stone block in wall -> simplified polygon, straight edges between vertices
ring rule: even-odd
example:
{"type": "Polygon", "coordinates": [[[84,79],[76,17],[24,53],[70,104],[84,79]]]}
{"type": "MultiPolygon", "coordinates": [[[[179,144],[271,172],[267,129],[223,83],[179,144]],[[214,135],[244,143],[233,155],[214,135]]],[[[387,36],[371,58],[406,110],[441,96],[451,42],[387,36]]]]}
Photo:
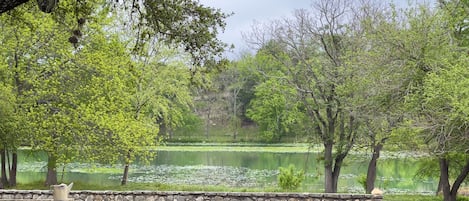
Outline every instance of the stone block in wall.
{"type": "Polygon", "coordinates": [[[103,201],[104,200],[104,196],[100,194],[99,194],[94,197],[94,201],[103,201]]]}
{"type": "Polygon", "coordinates": [[[17,200],[24,199],[23,196],[24,195],[18,194],[17,194],[13,197],[17,200]]]}
{"type": "Polygon", "coordinates": [[[24,195],[23,199],[32,199],[33,195],[30,193],[24,195]]]}
{"type": "Polygon", "coordinates": [[[250,197],[245,197],[240,200],[242,201],[255,201],[250,197]]]}
{"type": "Polygon", "coordinates": [[[139,195],[135,196],[135,197],[134,201],[145,201],[145,197],[146,196],[139,195]]]}
{"type": "Polygon", "coordinates": [[[152,195],[147,195],[149,196],[144,196],[146,197],[145,200],[146,201],[156,201],[157,197],[152,195]]]}
{"type": "Polygon", "coordinates": [[[94,201],[94,195],[87,195],[85,199],[83,200],[86,201],[94,201]]]}
{"type": "Polygon", "coordinates": [[[113,194],[106,194],[104,197],[103,201],[114,201],[115,199],[115,195],[113,194]]]}
{"type": "Polygon", "coordinates": [[[135,196],[132,195],[128,195],[124,196],[124,199],[122,200],[127,201],[134,201],[133,197],[135,196]]]}
{"type": "Polygon", "coordinates": [[[122,195],[116,195],[115,197],[115,201],[123,201],[124,200],[124,196],[122,195]]]}
{"type": "Polygon", "coordinates": [[[8,200],[14,199],[14,194],[3,194],[2,197],[2,199],[10,199],[8,200]]]}
{"type": "Polygon", "coordinates": [[[165,197],[161,196],[160,195],[157,199],[157,201],[165,201],[165,197]]]}

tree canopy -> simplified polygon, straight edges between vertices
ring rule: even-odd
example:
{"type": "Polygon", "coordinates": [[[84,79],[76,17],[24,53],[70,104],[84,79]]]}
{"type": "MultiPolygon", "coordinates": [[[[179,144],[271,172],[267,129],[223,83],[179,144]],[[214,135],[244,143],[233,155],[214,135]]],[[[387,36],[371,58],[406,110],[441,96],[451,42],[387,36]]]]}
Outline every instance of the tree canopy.
{"type": "MultiPolygon", "coordinates": [[[[226,27],[225,19],[231,15],[222,12],[218,9],[207,7],[194,0],[170,1],[166,0],[148,1],[143,0],[135,1],[111,1],[97,0],[87,1],[65,0],[38,0],[37,4],[31,12],[40,12],[38,9],[51,14],[55,20],[66,25],[74,32],[69,40],[72,43],[78,43],[78,37],[84,33],[79,33],[80,27],[85,26],[87,21],[94,20],[92,13],[104,7],[109,7],[110,11],[117,12],[125,16],[122,26],[135,31],[137,36],[134,40],[134,50],[139,51],[143,45],[153,37],[157,36],[160,41],[164,41],[168,44],[175,44],[182,47],[186,52],[190,54],[195,67],[204,67],[203,70],[207,70],[221,67],[216,64],[222,60],[222,54],[228,45],[217,39],[217,35],[226,27]],[[41,6],[51,7],[46,9],[41,6]]],[[[2,15],[20,7],[29,6],[37,3],[33,1],[15,1],[5,0],[0,3],[0,13],[2,15]]]]}

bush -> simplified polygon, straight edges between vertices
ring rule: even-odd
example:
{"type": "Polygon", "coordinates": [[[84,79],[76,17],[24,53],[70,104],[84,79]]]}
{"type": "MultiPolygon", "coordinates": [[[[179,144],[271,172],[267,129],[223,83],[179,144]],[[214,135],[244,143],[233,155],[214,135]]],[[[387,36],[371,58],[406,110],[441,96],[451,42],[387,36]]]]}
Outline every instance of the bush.
{"type": "Polygon", "coordinates": [[[361,175],[357,178],[357,182],[362,186],[365,191],[366,191],[367,181],[366,183],[367,179],[367,176],[365,175],[361,175]]]}
{"type": "Polygon", "coordinates": [[[278,182],[279,187],[283,189],[284,190],[294,190],[298,188],[301,184],[304,179],[304,171],[302,170],[296,170],[295,166],[291,164],[288,168],[279,167],[279,171],[278,182]]]}

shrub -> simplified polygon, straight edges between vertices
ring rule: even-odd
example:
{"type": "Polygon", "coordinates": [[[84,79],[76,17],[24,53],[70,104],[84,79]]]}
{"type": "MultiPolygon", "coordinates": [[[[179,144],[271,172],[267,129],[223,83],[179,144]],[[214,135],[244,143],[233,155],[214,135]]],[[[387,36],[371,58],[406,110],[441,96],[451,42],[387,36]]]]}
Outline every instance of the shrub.
{"type": "Polygon", "coordinates": [[[288,168],[279,167],[279,171],[278,182],[279,187],[283,189],[284,190],[294,190],[298,188],[301,184],[304,179],[304,171],[302,170],[296,170],[295,166],[291,164],[288,168]]]}
{"type": "Polygon", "coordinates": [[[357,182],[362,186],[365,191],[366,191],[366,186],[367,184],[366,179],[367,181],[367,176],[365,175],[361,175],[357,178],[357,182]]]}

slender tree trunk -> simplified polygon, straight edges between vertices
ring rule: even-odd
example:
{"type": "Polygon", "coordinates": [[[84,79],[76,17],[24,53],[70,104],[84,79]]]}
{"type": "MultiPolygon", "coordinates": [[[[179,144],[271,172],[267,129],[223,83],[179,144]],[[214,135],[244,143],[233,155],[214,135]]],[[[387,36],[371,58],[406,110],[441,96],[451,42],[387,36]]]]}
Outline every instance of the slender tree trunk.
{"type": "Polygon", "coordinates": [[[12,155],[12,159],[11,166],[9,170],[9,186],[11,187],[15,187],[17,184],[17,171],[18,155],[16,151],[13,151],[12,155]]]}
{"type": "Polygon", "coordinates": [[[126,165],[125,163],[123,175],[121,183],[121,185],[125,185],[127,184],[128,176],[129,168],[129,164],[127,163],[126,165]]]}
{"type": "Polygon", "coordinates": [[[338,188],[338,181],[340,173],[342,161],[337,161],[337,159],[335,164],[334,165],[334,169],[333,167],[334,171],[332,173],[332,179],[333,177],[332,185],[333,183],[332,189],[333,193],[336,193],[338,188]]]}
{"type": "Polygon", "coordinates": [[[205,131],[206,139],[209,139],[209,132],[210,120],[211,112],[211,108],[209,107],[206,118],[207,118],[206,121],[205,127],[205,131]]]}
{"type": "Polygon", "coordinates": [[[45,186],[55,185],[58,183],[57,180],[57,172],[56,168],[57,164],[57,158],[51,154],[48,154],[47,171],[45,186]]]}
{"type": "Polygon", "coordinates": [[[6,167],[6,150],[7,149],[3,148],[0,150],[1,160],[1,180],[2,186],[8,185],[9,182],[8,181],[6,167]]]}
{"type": "Polygon", "coordinates": [[[128,151],[127,156],[125,160],[125,163],[123,175],[121,182],[121,185],[125,185],[127,184],[129,169],[130,163],[129,165],[130,157],[130,151],[128,151]]]}
{"type": "Polygon", "coordinates": [[[380,143],[373,145],[373,152],[372,157],[369,163],[367,172],[366,183],[366,193],[371,193],[375,186],[375,183],[377,171],[377,162],[380,156],[380,152],[383,146],[381,143],[380,143]]]}
{"type": "Polygon", "coordinates": [[[452,187],[451,188],[451,193],[450,193],[454,198],[455,201],[456,199],[457,193],[460,187],[460,186],[464,181],[469,173],[469,159],[467,159],[466,162],[465,166],[463,167],[457,177],[453,183],[452,187]]]}
{"type": "Polygon", "coordinates": [[[237,93],[234,92],[233,95],[234,93],[234,97],[233,114],[233,123],[232,121],[234,129],[233,138],[235,141],[237,138],[238,130],[237,113],[237,93]]]}

